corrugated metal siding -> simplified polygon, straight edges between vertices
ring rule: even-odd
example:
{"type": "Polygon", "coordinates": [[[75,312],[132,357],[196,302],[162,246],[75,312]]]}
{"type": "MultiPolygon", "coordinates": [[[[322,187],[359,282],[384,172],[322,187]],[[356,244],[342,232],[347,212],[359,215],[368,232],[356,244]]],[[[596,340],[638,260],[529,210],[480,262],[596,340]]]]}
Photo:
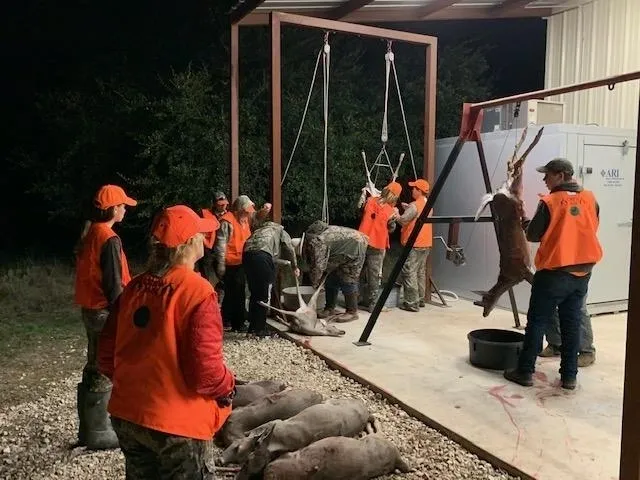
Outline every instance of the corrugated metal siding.
{"type": "MultiPolygon", "coordinates": [[[[578,7],[554,15],[548,19],[545,84],[547,88],[593,80],[608,76],[640,70],[640,0],[593,0],[578,7]]],[[[585,124],[595,124],[608,127],[636,129],[638,120],[638,97],[640,89],[640,81],[617,84],[612,92],[605,87],[548,98],[566,102],[565,119],[566,123],[585,124]]]]}

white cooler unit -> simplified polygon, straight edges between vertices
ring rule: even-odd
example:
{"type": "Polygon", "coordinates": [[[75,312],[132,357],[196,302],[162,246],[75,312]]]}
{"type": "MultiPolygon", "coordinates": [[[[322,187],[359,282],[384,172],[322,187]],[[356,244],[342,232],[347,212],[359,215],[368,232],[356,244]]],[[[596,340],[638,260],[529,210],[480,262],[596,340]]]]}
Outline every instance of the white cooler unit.
{"type": "MultiPolygon", "coordinates": [[[[524,175],[524,192],[527,215],[532,218],[538,202],[538,193],[547,193],[542,177],[535,169],[556,157],[565,157],[574,164],[576,178],[585,188],[593,191],[600,205],[600,226],[598,235],[604,250],[604,258],[594,269],[588,295],[588,310],[592,314],[622,311],[627,309],[636,148],[636,131],[585,125],[554,124],[546,126],[540,141],[525,162],[524,175]]],[[[497,281],[499,256],[494,228],[491,223],[463,223],[460,227],[459,243],[464,249],[466,265],[456,266],[445,258],[445,251],[441,242],[435,240],[432,258],[434,279],[440,288],[454,291],[464,298],[474,300],[479,298],[472,290],[487,290],[497,281]]],[[[435,204],[434,215],[441,216],[474,215],[485,192],[476,144],[468,141],[464,146],[456,163],[435,204]]],[[[481,134],[493,188],[497,189],[506,178],[506,165],[522,132],[522,128],[481,134]]],[[[447,138],[436,141],[436,176],[438,176],[457,138],[447,138]]],[[[530,289],[529,283],[523,282],[514,288],[519,312],[527,313],[530,289]]],[[[524,152],[540,128],[532,124],[520,152],[524,152]]],[[[447,238],[448,225],[434,225],[434,234],[447,238]]],[[[510,308],[509,296],[505,293],[498,303],[499,307],[510,308]]],[[[539,244],[530,244],[532,260],[539,244]]],[[[491,215],[488,207],[482,215],[491,215]]]]}

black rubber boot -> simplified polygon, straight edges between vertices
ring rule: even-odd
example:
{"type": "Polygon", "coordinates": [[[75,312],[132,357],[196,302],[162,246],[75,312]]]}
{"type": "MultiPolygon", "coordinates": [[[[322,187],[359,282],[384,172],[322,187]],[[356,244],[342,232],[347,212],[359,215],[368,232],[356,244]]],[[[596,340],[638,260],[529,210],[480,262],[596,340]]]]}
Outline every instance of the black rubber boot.
{"type": "Polygon", "coordinates": [[[335,308],[337,300],[338,291],[333,289],[325,289],[325,305],[323,310],[318,313],[318,318],[324,319],[335,315],[338,313],[335,308]]]}
{"type": "Polygon", "coordinates": [[[79,421],[77,446],[86,446],[86,435],[85,437],[86,425],[84,411],[85,396],[84,393],[85,391],[82,383],[77,383],[77,412],[79,421]]]}
{"type": "Polygon", "coordinates": [[[345,296],[345,302],[346,310],[344,313],[337,316],[332,319],[335,322],[339,323],[343,323],[353,321],[359,319],[358,312],[358,307],[357,303],[358,297],[358,292],[347,294],[345,296]]]}
{"type": "Polygon", "coordinates": [[[88,450],[99,450],[119,448],[119,444],[118,439],[111,425],[110,417],[107,411],[107,407],[111,392],[111,387],[108,391],[100,392],[90,392],[82,383],[78,388],[83,391],[82,394],[84,402],[81,407],[81,411],[84,415],[84,431],[80,436],[84,438],[86,446],[88,450]]]}

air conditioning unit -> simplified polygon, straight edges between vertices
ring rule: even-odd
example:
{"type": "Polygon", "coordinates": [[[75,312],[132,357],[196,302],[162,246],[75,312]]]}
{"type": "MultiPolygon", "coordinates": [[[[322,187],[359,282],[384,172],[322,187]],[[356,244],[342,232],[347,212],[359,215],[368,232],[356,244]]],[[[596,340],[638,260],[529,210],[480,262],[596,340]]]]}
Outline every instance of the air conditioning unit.
{"type": "Polygon", "coordinates": [[[517,128],[521,129],[528,125],[543,125],[560,123],[564,123],[564,110],[565,104],[560,102],[536,99],[522,102],[518,113],[518,117],[513,117],[516,111],[517,103],[508,104],[498,107],[485,109],[483,117],[482,132],[487,132],[517,128]]]}

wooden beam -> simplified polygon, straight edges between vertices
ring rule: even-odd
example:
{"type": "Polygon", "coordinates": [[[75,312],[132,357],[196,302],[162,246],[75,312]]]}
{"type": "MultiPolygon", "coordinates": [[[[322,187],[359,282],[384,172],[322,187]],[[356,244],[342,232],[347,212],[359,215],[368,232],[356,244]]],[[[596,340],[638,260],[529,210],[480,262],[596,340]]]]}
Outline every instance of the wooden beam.
{"type": "Polygon", "coordinates": [[[419,7],[414,10],[414,14],[415,18],[420,19],[425,19],[430,16],[440,11],[449,7],[460,0],[432,0],[427,6],[419,7]]]}
{"type": "Polygon", "coordinates": [[[491,7],[494,12],[497,16],[501,16],[507,13],[512,11],[516,11],[524,9],[528,4],[532,3],[533,0],[504,0],[501,4],[491,7]]]}
{"type": "Polygon", "coordinates": [[[230,196],[232,202],[239,194],[239,29],[238,24],[232,24],[231,26],[230,79],[230,196]]]}
{"type": "MultiPolygon", "coordinates": [[[[542,18],[550,16],[553,12],[552,8],[528,8],[503,12],[499,15],[490,7],[451,7],[436,11],[428,16],[428,21],[443,20],[478,20],[498,18],[502,19],[515,18],[542,18]]],[[[405,23],[422,22],[423,18],[415,17],[415,9],[395,9],[391,11],[371,8],[364,10],[360,10],[348,15],[340,20],[356,23],[380,23],[401,22],[405,23]]],[[[247,16],[240,22],[242,26],[266,26],[269,22],[269,12],[254,12],[247,16]]],[[[326,10],[319,11],[311,10],[298,13],[317,18],[324,18],[327,14],[326,10]]]]}
{"type": "Polygon", "coordinates": [[[270,17],[270,28],[271,34],[270,38],[271,62],[271,113],[270,117],[271,129],[271,190],[272,218],[276,223],[281,221],[282,208],[281,197],[281,160],[282,154],[281,131],[281,25],[279,14],[273,12],[270,17]]]}
{"type": "MultiPolygon", "coordinates": [[[[437,64],[437,44],[426,46],[426,51],[425,60],[426,64],[425,71],[425,88],[424,93],[425,97],[424,110],[423,145],[423,176],[429,183],[430,187],[434,186],[435,176],[436,120],[437,64]]],[[[432,266],[431,255],[428,256],[426,265],[425,294],[424,302],[431,303],[431,296],[432,286],[431,282],[432,272],[432,266]]],[[[433,208],[431,214],[435,214],[433,208]]]]}
{"type": "Polygon", "coordinates": [[[272,15],[277,16],[282,24],[289,24],[331,31],[348,33],[363,36],[401,41],[414,44],[427,45],[436,44],[437,41],[436,37],[408,32],[346,22],[323,19],[319,18],[293,14],[273,12],[272,15]]]}
{"type": "Polygon", "coordinates": [[[237,5],[229,12],[230,22],[233,24],[237,23],[244,19],[246,16],[250,14],[266,0],[244,0],[243,2],[237,5]]]}
{"type": "Polygon", "coordinates": [[[373,0],[349,0],[337,7],[336,7],[329,11],[325,17],[334,20],[339,20],[348,15],[356,11],[373,2],[373,0]]]}
{"type": "MultiPolygon", "coordinates": [[[[620,466],[619,475],[619,480],[640,480],[640,441],[638,434],[640,427],[640,382],[638,382],[638,370],[640,366],[640,168],[635,168],[634,204],[633,211],[631,252],[628,309],[626,327],[626,351],[624,377],[620,466]]],[[[640,100],[639,98],[638,126],[636,144],[636,165],[640,164],[640,100]]]]}

